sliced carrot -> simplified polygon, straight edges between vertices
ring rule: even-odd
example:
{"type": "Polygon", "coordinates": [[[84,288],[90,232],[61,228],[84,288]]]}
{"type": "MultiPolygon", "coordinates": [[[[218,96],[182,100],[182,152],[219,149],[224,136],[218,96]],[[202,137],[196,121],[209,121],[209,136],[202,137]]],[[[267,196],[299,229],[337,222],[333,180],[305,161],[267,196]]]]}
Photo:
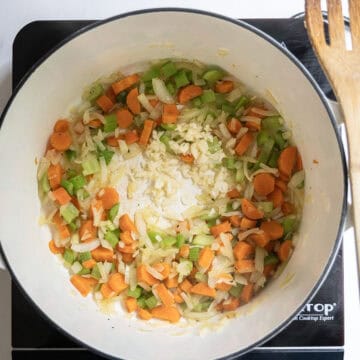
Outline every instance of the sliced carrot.
{"type": "Polygon", "coordinates": [[[88,260],[84,260],[86,261],[82,262],[82,266],[86,269],[91,269],[96,265],[96,261],[94,259],[90,259],[88,260]]]}
{"type": "Polygon", "coordinates": [[[130,90],[126,98],[126,104],[133,114],[139,114],[141,111],[141,106],[139,101],[138,98],[139,93],[137,88],[132,88],[134,89],[130,90]]]}
{"type": "Polygon", "coordinates": [[[161,284],[156,285],[155,289],[162,303],[166,306],[170,306],[174,304],[174,298],[172,293],[170,293],[163,283],[159,283],[161,284]]]}
{"type": "Polygon", "coordinates": [[[263,218],[264,214],[262,210],[257,209],[255,205],[249,200],[245,198],[243,198],[241,202],[241,206],[243,214],[248,218],[252,220],[257,220],[263,218]]]}
{"type": "Polygon", "coordinates": [[[140,78],[139,77],[137,74],[133,74],[124,78],[119,81],[112,84],[112,88],[115,94],[116,95],[117,95],[124,90],[125,90],[132,86],[138,82],[140,78]]]}
{"type": "Polygon", "coordinates": [[[265,265],[263,271],[263,275],[267,278],[271,275],[274,270],[275,270],[276,266],[275,264],[267,264],[269,265],[265,265]]]}
{"type": "Polygon", "coordinates": [[[69,121],[64,119],[60,119],[59,121],[58,119],[54,126],[54,129],[53,127],[54,132],[65,132],[69,130],[69,121]]]}
{"type": "Polygon", "coordinates": [[[288,202],[283,202],[282,206],[281,204],[281,209],[284,215],[288,215],[293,213],[294,212],[294,208],[292,204],[288,202]]]}
{"type": "Polygon", "coordinates": [[[268,253],[273,251],[273,250],[275,246],[275,241],[271,241],[270,239],[270,241],[264,248],[268,253]]]}
{"type": "Polygon", "coordinates": [[[240,222],[240,228],[243,230],[250,229],[256,227],[256,220],[251,220],[245,217],[243,217],[240,222]]]}
{"type": "Polygon", "coordinates": [[[80,292],[82,296],[86,297],[90,292],[92,290],[93,286],[97,284],[97,280],[93,278],[86,278],[79,275],[73,275],[70,279],[71,282],[76,289],[80,292]]]}
{"type": "Polygon", "coordinates": [[[138,307],[137,304],[137,300],[135,298],[131,297],[127,297],[125,300],[125,304],[126,308],[129,313],[136,311],[138,307]]]}
{"type": "Polygon", "coordinates": [[[170,273],[170,265],[168,263],[164,262],[160,262],[152,265],[152,267],[162,275],[165,280],[169,275],[170,273]]]}
{"type": "Polygon", "coordinates": [[[105,91],[105,95],[115,104],[117,100],[116,101],[116,96],[111,86],[105,91]]]}
{"type": "Polygon", "coordinates": [[[270,242],[270,238],[268,234],[264,231],[263,233],[253,234],[250,235],[250,239],[254,241],[258,247],[264,247],[270,242]]]}
{"type": "Polygon", "coordinates": [[[176,307],[170,306],[161,305],[152,309],[151,312],[152,316],[159,319],[168,321],[172,323],[178,322],[180,319],[180,314],[176,307]]]}
{"type": "Polygon", "coordinates": [[[215,256],[214,253],[210,248],[211,247],[205,246],[207,247],[202,248],[199,255],[198,262],[199,266],[204,270],[206,271],[210,267],[215,256]]]}
{"type": "Polygon", "coordinates": [[[297,151],[296,155],[296,159],[295,170],[296,172],[299,171],[303,170],[303,167],[302,158],[298,150],[297,151]]]}
{"type": "Polygon", "coordinates": [[[193,85],[189,85],[180,89],[179,93],[178,94],[178,100],[180,104],[184,104],[191,100],[192,99],[199,96],[203,93],[203,89],[199,86],[193,85]]]}
{"type": "Polygon", "coordinates": [[[240,192],[235,188],[233,189],[229,191],[228,191],[226,195],[231,199],[235,198],[239,198],[240,196],[240,192]]]}
{"type": "Polygon", "coordinates": [[[178,285],[178,277],[176,276],[172,277],[167,277],[165,280],[165,284],[167,288],[176,288],[178,285]]]}
{"type": "Polygon", "coordinates": [[[92,219],[94,218],[94,214],[95,212],[101,214],[99,215],[101,220],[105,220],[106,216],[102,201],[99,199],[93,199],[90,206],[90,218],[92,219]]]}
{"type": "Polygon", "coordinates": [[[231,230],[231,225],[229,221],[225,221],[217,225],[212,226],[210,229],[210,231],[214,237],[216,237],[222,233],[230,232],[231,230]]]}
{"type": "Polygon", "coordinates": [[[280,173],[279,178],[281,180],[285,182],[285,183],[289,182],[290,178],[290,177],[282,173],[280,173]]]}
{"type": "Polygon", "coordinates": [[[189,255],[190,248],[189,245],[185,244],[181,246],[179,252],[179,256],[183,258],[187,258],[189,255]]]}
{"type": "Polygon", "coordinates": [[[255,267],[254,260],[243,259],[241,260],[237,260],[235,263],[235,268],[237,272],[242,273],[249,273],[255,271],[255,267]]]}
{"type": "Polygon", "coordinates": [[[72,139],[70,134],[67,130],[63,132],[54,132],[50,137],[50,143],[53,148],[59,151],[63,151],[68,150],[72,143],[72,139]]]}
{"type": "Polygon", "coordinates": [[[215,85],[215,92],[220,93],[228,93],[232,91],[234,87],[234,82],[229,80],[225,80],[221,81],[218,81],[215,85]]]}
{"type": "Polygon", "coordinates": [[[129,264],[133,262],[134,258],[133,259],[132,253],[123,253],[121,254],[122,256],[122,260],[125,264],[129,264]]]}
{"type": "Polygon", "coordinates": [[[216,290],[213,288],[204,283],[197,283],[197,284],[191,287],[190,291],[191,293],[210,297],[215,298],[216,294],[216,290]]]}
{"type": "Polygon", "coordinates": [[[151,313],[148,311],[139,307],[138,308],[137,312],[140,319],[141,318],[143,320],[148,320],[152,318],[153,317],[151,313]]]}
{"type": "Polygon", "coordinates": [[[134,239],[132,238],[131,233],[130,231],[125,231],[121,233],[120,234],[120,240],[126,245],[130,245],[134,243],[134,239]]]}
{"type": "Polygon", "coordinates": [[[112,273],[109,277],[108,284],[109,286],[117,295],[123,291],[128,287],[128,284],[125,283],[125,278],[123,274],[116,272],[117,273],[112,273]]]}
{"type": "Polygon", "coordinates": [[[98,128],[102,126],[102,124],[101,120],[98,119],[94,119],[90,121],[89,122],[87,125],[92,128],[98,128]]]}
{"type": "Polygon", "coordinates": [[[144,126],[139,140],[139,144],[142,145],[146,145],[148,142],[150,138],[154,125],[154,121],[148,119],[144,121],[144,126]]]}
{"type": "Polygon", "coordinates": [[[54,254],[63,254],[65,250],[65,248],[63,247],[57,247],[55,244],[54,240],[51,240],[48,244],[50,251],[54,254]]]}
{"type": "Polygon", "coordinates": [[[128,214],[125,214],[121,216],[119,220],[119,226],[122,231],[132,231],[136,233],[137,233],[137,230],[134,223],[130,218],[128,214]]]}
{"type": "Polygon", "coordinates": [[[137,131],[135,130],[133,130],[126,133],[125,132],[124,138],[125,136],[125,141],[127,145],[130,145],[139,141],[139,137],[137,131]]]}
{"type": "Polygon", "coordinates": [[[54,190],[58,188],[60,186],[62,174],[63,174],[63,170],[60,164],[56,164],[56,165],[51,164],[48,169],[48,170],[47,174],[51,189],[54,190]]]}
{"type": "Polygon", "coordinates": [[[155,99],[150,99],[149,101],[152,107],[156,107],[159,102],[159,100],[155,99]]]}
{"type": "Polygon", "coordinates": [[[115,105],[113,101],[106,95],[101,95],[98,99],[97,97],[96,104],[106,113],[108,113],[114,106],[115,105]]]}
{"type": "Polygon", "coordinates": [[[186,292],[190,292],[190,291],[192,287],[192,285],[189,280],[185,279],[179,286],[182,291],[186,292]]]}
{"type": "Polygon", "coordinates": [[[107,284],[109,283],[103,283],[101,286],[100,291],[104,299],[108,299],[115,296],[116,294],[114,290],[107,284]]]}
{"type": "Polygon", "coordinates": [[[109,210],[110,209],[115,205],[119,203],[119,195],[116,189],[112,187],[105,187],[98,192],[97,198],[102,201],[103,206],[105,210],[109,210]]]}
{"type": "Polygon", "coordinates": [[[271,240],[275,240],[279,239],[283,236],[284,230],[282,225],[276,221],[273,220],[271,221],[262,222],[260,229],[267,233],[269,235],[270,239],[271,240]]]}
{"type": "Polygon", "coordinates": [[[242,127],[241,123],[238,119],[234,118],[233,118],[228,121],[227,126],[228,130],[233,134],[237,134],[241,128],[242,127]]]}
{"type": "Polygon", "coordinates": [[[184,301],[184,300],[181,295],[180,296],[181,291],[178,287],[174,293],[173,292],[175,302],[179,304],[183,303],[184,301]]]}
{"type": "Polygon", "coordinates": [[[248,303],[251,299],[253,295],[254,285],[255,284],[248,284],[244,286],[240,295],[240,300],[245,303],[248,303]]]}
{"type": "Polygon", "coordinates": [[[178,115],[179,115],[179,111],[177,108],[176,104],[164,104],[163,107],[162,122],[166,124],[169,124],[176,123],[178,115]]]}
{"type": "Polygon", "coordinates": [[[231,298],[222,303],[222,309],[225,311],[233,311],[237,309],[240,305],[240,301],[239,299],[234,297],[229,297],[231,298]]]}
{"type": "Polygon", "coordinates": [[[237,215],[233,215],[229,217],[229,220],[232,226],[236,227],[240,227],[241,221],[241,217],[237,215]]]}
{"type": "MultiPolygon", "coordinates": [[[[231,284],[228,284],[224,282],[219,282],[215,284],[215,289],[223,291],[229,291],[232,286],[231,284]]],[[[227,273],[223,273],[222,275],[221,273],[221,279],[232,280],[232,276],[231,275],[227,273]]]]}
{"type": "Polygon", "coordinates": [[[297,148],[293,146],[289,146],[282,150],[278,159],[278,166],[280,173],[284,174],[285,176],[289,177],[291,176],[295,166],[297,153],[297,148]]]}
{"type": "Polygon", "coordinates": [[[246,134],[242,136],[240,140],[236,146],[235,149],[236,154],[240,156],[244,154],[252,142],[253,140],[253,136],[251,133],[247,132],[246,134]]]}
{"type": "Polygon", "coordinates": [[[137,278],[138,282],[143,282],[151,286],[155,284],[159,283],[159,280],[153,277],[147,270],[145,265],[144,264],[140,264],[137,268],[137,278]]]}
{"type": "Polygon", "coordinates": [[[181,154],[180,156],[180,160],[184,162],[185,163],[189,164],[193,164],[194,162],[194,156],[191,154],[181,154]]]}
{"type": "Polygon", "coordinates": [[[279,188],[275,188],[274,191],[267,196],[268,200],[272,201],[273,203],[274,208],[280,207],[283,203],[284,201],[284,197],[282,192],[279,188]]]}
{"type": "Polygon", "coordinates": [[[234,255],[237,260],[242,260],[247,258],[252,255],[253,255],[255,250],[253,246],[244,241],[239,241],[235,246],[233,249],[233,251],[234,255]]]}
{"type": "Polygon", "coordinates": [[[131,112],[127,109],[120,109],[116,111],[117,123],[119,127],[120,128],[124,129],[129,127],[133,122],[133,116],[131,112]]]}
{"type": "Polygon", "coordinates": [[[137,246],[137,242],[134,242],[130,245],[122,245],[119,243],[118,242],[117,249],[118,251],[122,253],[133,254],[136,250],[137,246]]]}
{"type": "Polygon", "coordinates": [[[272,175],[268,173],[260,173],[255,176],[253,181],[254,189],[256,193],[262,196],[265,196],[269,194],[274,190],[275,186],[275,177],[272,175]]]}
{"type": "Polygon", "coordinates": [[[71,197],[68,193],[63,187],[60,187],[58,188],[52,192],[52,194],[57,202],[61,205],[64,205],[71,201],[71,197]]]}
{"type": "Polygon", "coordinates": [[[287,240],[282,243],[281,244],[278,250],[278,256],[281,261],[284,262],[288,259],[292,248],[292,242],[291,240],[287,240]]]}
{"type": "Polygon", "coordinates": [[[99,247],[91,251],[91,254],[94,259],[98,262],[102,262],[106,261],[111,262],[114,260],[113,257],[113,251],[109,249],[103,247],[99,247]]]}
{"type": "Polygon", "coordinates": [[[284,193],[287,191],[287,185],[283,180],[277,179],[275,181],[275,186],[278,188],[284,193]]]}
{"type": "Polygon", "coordinates": [[[261,124],[254,121],[246,121],[245,126],[246,127],[250,130],[248,131],[260,131],[261,129],[261,124]]]}
{"type": "Polygon", "coordinates": [[[262,119],[263,117],[264,119],[265,115],[257,114],[259,113],[255,111],[256,109],[261,110],[267,110],[264,106],[260,106],[254,107],[256,106],[252,106],[245,109],[244,114],[244,115],[257,117],[262,119]]]}
{"type": "Polygon", "coordinates": [[[59,211],[57,211],[53,217],[52,220],[56,227],[61,239],[65,239],[69,237],[70,236],[70,232],[68,227],[63,220],[60,215],[59,211]]]}
{"type": "Polygon", "coordinates": [[[88,242],[94,240],[97,236],[97,230],[95,226],[93,224],[92,220],[86,220],[84,221],[83,221],[80,227],[79,232],[80,241],[84,242],[88,242]]]}

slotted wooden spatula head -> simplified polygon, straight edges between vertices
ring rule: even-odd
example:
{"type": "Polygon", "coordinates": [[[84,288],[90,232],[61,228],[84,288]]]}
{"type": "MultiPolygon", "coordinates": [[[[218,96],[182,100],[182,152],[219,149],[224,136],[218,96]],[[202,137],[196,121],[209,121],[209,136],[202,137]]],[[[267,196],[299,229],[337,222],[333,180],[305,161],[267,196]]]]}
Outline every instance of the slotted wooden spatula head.
{"type": "Polygon", "coordinates": [[[318,58],[331,84],[342,107],[344,115],[349,147],[349,165],[352,193],[352,206],[356,240],[357,246],[358,274],[360,274],[360,0],[349,0],[349,5],[351,36],[351,49],[347,49],[345,43],[345,36],[344,21],[341,0],[327,0],[327,5],[329,29],[329,45],[326,41],[324,30],[324,23],[321,8],[321,0],[306,0],[306,24],[309,36],[318,58]]]}

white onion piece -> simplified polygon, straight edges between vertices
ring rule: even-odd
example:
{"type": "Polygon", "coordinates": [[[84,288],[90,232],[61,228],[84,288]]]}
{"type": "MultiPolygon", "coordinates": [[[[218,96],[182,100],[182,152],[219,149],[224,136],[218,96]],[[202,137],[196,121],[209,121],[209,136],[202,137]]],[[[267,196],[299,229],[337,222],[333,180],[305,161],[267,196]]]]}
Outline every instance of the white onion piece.
{"type": "Polygon", "coordinates": [[[257,246],[255,250],[255,268],[258,272],[262,273],[264,269],[264,259],[266,255],[266,250],[262,248],[257,246]]]}
{"type": "Polygon", "coordinates": [[[279,115],[276,111],[272,110],[267,110],[255,107],[252,107],[250,111],[259,115],[267,117],[271,116],[275,116],[279,115]]]}
{"type": "Polygon", "coordinates": [[[150,103],[148,99],[145,95],[146,94],[142,93],[138,95],[138,99],[142,106],[150,113],[154,110],[154,108],[150,103]]]}
{"type": "Polygon", "coordinates": [[[98,240],[94,240],[92,241],[87,243],[73,244],[71,247],[72,250],[76,252],[81,252],[79,253],[91,251],[95,249],[100,246],[100,241],[98,240]]]}
{"type": "Polygon", "coordinates": [[[305,174],[304,170],[303,170],[296,172],[291,178],[288,184],[288,188],[289,187],[293,189],[297,188],[298,186],[302,184],[302,183],[305,179],[305,174]]]}
{"type": "Polygon", "coordinates": [[[158,78],[153,78],[152,80],[152,84],[154,92],[161,102],[168,104],[172,104],[175,102],[173,96],[171,96],[171,95],[166,87],[165,82],[158,78]]]}
{"type": "Polygon", "coordinates": [[[258,125],[262,124],[261,123],[261,118],[253,116],[242,116],[240,119],[241,121],[246,122],[252,122],[258,125]]]}
{"type": "Polygon", "coordinates": [[[241,241],[246,239],[249,235],[254,234],[263,234],[263,230],[261,230],[258,228],[254,228],[243,232],[238,235],[238,240],[241,241]]]}

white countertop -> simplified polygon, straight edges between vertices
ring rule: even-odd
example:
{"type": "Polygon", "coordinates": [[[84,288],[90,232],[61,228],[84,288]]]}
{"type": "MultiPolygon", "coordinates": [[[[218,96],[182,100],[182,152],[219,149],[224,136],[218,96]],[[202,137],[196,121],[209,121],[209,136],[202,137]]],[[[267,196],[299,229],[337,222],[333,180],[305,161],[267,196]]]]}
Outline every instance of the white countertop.
{"type": "MultiPolygon", "coordinates": [[[[242,18],[276,18],[289,17],[304,10],[304,0],[225,0],[220,1],[210,0],[174,0],[170,1],[158,0],[135,0],[131,1],[111,0],[63,0],[59,1],[39,0],[4,0],[1,5],[0,20],[0,113],[4,107],[11,93],[11,75],[12,43],[18,31],[25,25],[35,20],[76,19],[101,19],[125,12],[144,8],[161,7],[180,7],[197,8],[220,13],[231,17],[242,18]]],[[[359,291],[357,287],[355,251],[355,246],[352,229],[344,234],[344,276],[345,298],[345,360],[351,360],[360,359],[360,344],[359,340],[360,328],[360,318],[359,291]]],[[[0,360],[6,360],[11,359],[11,324],[10,279],[7,273],[0,270],[0,360]]],[[[344,13],[348,15],[347,6],[344,13]]]]}

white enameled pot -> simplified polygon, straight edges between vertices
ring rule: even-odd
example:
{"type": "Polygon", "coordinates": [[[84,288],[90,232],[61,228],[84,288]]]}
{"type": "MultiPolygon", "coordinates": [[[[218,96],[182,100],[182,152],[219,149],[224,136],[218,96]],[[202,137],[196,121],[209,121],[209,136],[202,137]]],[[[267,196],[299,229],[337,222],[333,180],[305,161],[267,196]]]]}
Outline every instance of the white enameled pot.
{"type": "Polygon", "coordinates": [[[33,68],[15,91],[4,112],[0,136],[0,189],[1,195],[0,218],[0,238],[2,251],[8,270],[36,307],[58,327],[78,341],[99,352],[116,358],[133,359],[207,359],[239,354],[268,339],[282,329],[302,307],[325,278],[339,246],[345,211],[347,182],[344,155],[337,131],[333,114],[324,96],[309,74],[292,55],[265,34],[242,22],[200,11],[177,9],[156,9],[125,14],[93,25],[77,33],[59,46],[33,68]],[[232,73],[248,86],[272,102],[289,122],[296,142],[302,155],[306,176],[305,203],[298,242],[294,253],[282,274],[270,284],[249,304],[239,309],[239,316],[228,321],[221,331],[210,331],[204,336],[198,336],[198,329],[181,328],[177,325],[162,325],[145,330],[142,322],[123,314],[107,315],[100,311],[91,298],[82,298],[70,284],[68,275],[48,249],[49,231],[38,225],[40,206],[37,190],[35,158],[41,157],[49,134],[56,119],[64,116],[87,84],[102,75],[108,74],[132,64],[155,59],[176,57],[192,59],[218,65],[232,73]]]}

